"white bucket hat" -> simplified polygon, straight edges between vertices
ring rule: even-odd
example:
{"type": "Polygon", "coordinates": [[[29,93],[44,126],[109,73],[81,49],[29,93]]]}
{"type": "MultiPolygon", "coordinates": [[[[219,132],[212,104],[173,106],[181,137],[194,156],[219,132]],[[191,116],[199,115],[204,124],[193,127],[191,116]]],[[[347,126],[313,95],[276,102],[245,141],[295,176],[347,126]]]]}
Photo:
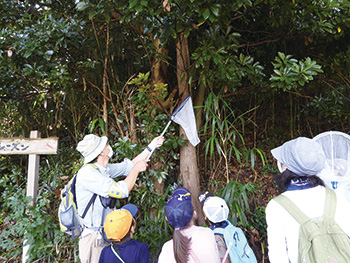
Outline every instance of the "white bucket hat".
{"type": "Polygon", "coordinates": [[[316,175],[324,168],[324,164],[326,159],[324,152],[321,145],[315,141],[311,139],[304,137],[300,137],[284,143],[284,144],[270,151],[275,159],[280,162],[284,164],[287,168],[287,169],[300,176],[307,176],[316,175]]]}
{"type": "Polygon", "coordinates": [[[77,150],[83,155],[84,159],[84,164],[88,163],[95,159],[104,149],[106,145],[108,140],[106,136],[104,136],[100,137],[93,134],[90,134],[85,136],[83,140],[79,142],[77,146],[77,150]]]}
{"type": "Polygon", "coordinates": [[[210,221],[214,223],[218,223],[227,220],[229,212],[229,209],[224,199],[221,198],[216,196],[212,196],[208,198],[204,202],[203,206],[203,210],[206,216],[210,221]]]}

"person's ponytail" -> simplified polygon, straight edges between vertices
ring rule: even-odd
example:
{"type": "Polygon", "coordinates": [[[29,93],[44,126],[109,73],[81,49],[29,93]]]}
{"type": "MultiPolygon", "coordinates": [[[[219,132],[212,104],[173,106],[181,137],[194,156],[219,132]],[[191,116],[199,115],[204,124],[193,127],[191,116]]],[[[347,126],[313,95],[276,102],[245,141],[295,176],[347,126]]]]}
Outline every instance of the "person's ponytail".
{"type": "Polygon", "coordinates": [[[180,229],[176,229],[174,230],[173,239],[173,243],[174,253],[175,259],[177,263],[187,263],[188,261],[190,249],[190,244],[191,238],[189,238],[183,235],[180,231],[180,229]]]}

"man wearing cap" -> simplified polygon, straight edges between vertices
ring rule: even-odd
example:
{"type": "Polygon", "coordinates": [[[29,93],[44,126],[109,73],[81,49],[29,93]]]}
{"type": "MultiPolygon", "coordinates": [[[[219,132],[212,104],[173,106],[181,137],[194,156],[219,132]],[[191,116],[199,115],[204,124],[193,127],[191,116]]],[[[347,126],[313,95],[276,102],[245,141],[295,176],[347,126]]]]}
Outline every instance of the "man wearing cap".
{"type": "MultiPolygon", "coordinates": [[[[317,142],[305,137],[300,137],[289,141],[271,151],[272,155],[276,159],[281,174],[274,176],[274,180],[284,196],[291,200],[306,216],[313,219],[322,217],[324,211],[326,198],[326,191],[323,181],[316,175],[324,168],[325,156],[322,147],[317,142]]],[[[268,241],[269,257],[270,263],[298,263],[299,224],[289,213],[286,209],[279,204],[276,200],[272,199],[268,204],[266,208],[266,214],[268,241]]],[[[345,233],[350,237],[350,207],[346,200],[340,195],[336,195],[336,207],[334,220],[345,233]]]]}
{"type": "Polygon", "coordinates": [[[99,196],[88,211],[82,221],[84,228],[79,241],[79,256],[82,263],[98,262],[99,257],[103,247],[102,237],[100,233],[104,222],[104,218],[108,213],[114,209],[113,204],[113,198],[127,198],[135,183],[139,173],[145,171],[147,167],[147,159],[150,153],[153,149],[162,145],[164,137],[157,137],[138,155],[133,160],[125,159],[122,163],[109,164],[109,160],[112,158],[113,152],[112,147],[107,143],[108,139],[104,136],[100,137],[93,134],[85,135],[83,140],[78,143],[77,150],[84,156],[84,166],[77,172],[76,191],[76,195],[79,215],[81,215],[92,198],[95,193],[99,196]],[[125,179],[117,182],[112,179],[120,176],[126,176],[125,179]]]}
{"type": "Polygon", "coordinates": [[[147,244],[134,240],[133,235],[135,231],[136,223],[134,217],[138,210],[136,206],[132,204],[127,204],[120,209],[113,211],[108,214],[104,225],[104,229],[107,238],[113,242],[108,246],[103,248],[99,261],[99,263],[125,263],[123,262],[132,263],[150,263],[149,254],[149,250],[147,244]]]}

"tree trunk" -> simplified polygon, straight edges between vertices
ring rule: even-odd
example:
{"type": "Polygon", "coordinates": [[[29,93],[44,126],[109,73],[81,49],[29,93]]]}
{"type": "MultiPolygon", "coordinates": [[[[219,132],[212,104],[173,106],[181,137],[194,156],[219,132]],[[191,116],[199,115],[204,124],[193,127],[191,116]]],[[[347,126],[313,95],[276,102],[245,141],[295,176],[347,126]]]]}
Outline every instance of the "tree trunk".
{"type": "Polygon", "coordinates": [[[134,102],[132,101],[130,101],[130,109],[129,107],[130,113],[130,133],[132,133],[128,136],[130,136],[131,143],[138,143],[137,132],[137,128],[135,116],[135,109],[134,102]]]}
{"type": "MultiPolygon", "coordinates": [[[[198,130],[202,128],[203,124],[203,117],[202,119],[203,111],[203,107],[206,90],[206,88],[205,83],[202,82],[205,80],[201,81],[199,87],[196,92],[195,100],[193,101],[193,105],[196,106],[195,111],[195,116],[198,130]]],[[[209,64],[207,61],[205,70],[209,70],[209,64]]]]}
{"type": "Polygon", "coordinates": [[[167,69],[167,65],[164,61],[164,58],[168,56],[168,50],[165,45],[161,46],[159,38],[154,38],[154,36],[152,37],[152,41],[156,51],[154,56],[153,57],[151,68],[151,85],[154,85],[158,83],[166,83],[167,69]]]}
{"type": "MultiPolygon", "coordinates": [[[[200,186],[199,173],[197,164],[197,160],[196,151],[194,146],[188,142],[185,146],[180,149],[180,177],[182,181],[184,186],[191,192],[194,209],[197,213],[197,223],[200,225],[204,224],[204,219],[201,206],[197,198],[200,192],[200,186]]],[[[179,96],[182,101],[187,97],[189,93],[188,76],[188,71],[190,63],[190,58],[189,54],[188,41],[187,37],[185,37],[183,33],[179,33],[176,46],[177,64],[177,77],[179,92],[179,96]]],[[[180,136],[187,138],[181,126],[180,131],[180,136]]]]}
{"type": "MultiPolygon", "coordinates": [[[[165,101],[159,101],[155,98],[158,94],[158,91],[155,91],[155,85],[162,83],[166,84],[167,72],[167,65],[163,60],[168,54],[168,50],[165,45],[161,47],[159,38],[152,35],[151,34],[151,38],[156,51],[153,57],[151,67],[151,83],[153,91],[154,101],[151,102],[157,107],[164,107],[165,101]]],[[[157,178],[154,182],[154,187],[157,193],[160,195],[164,194],[164,179],[160,180],[160,182],[157,178]]],[[[164,165],[158,161],[152,165],[152,169],[153,168],[157,170],[162,170],[164,165]]]]}

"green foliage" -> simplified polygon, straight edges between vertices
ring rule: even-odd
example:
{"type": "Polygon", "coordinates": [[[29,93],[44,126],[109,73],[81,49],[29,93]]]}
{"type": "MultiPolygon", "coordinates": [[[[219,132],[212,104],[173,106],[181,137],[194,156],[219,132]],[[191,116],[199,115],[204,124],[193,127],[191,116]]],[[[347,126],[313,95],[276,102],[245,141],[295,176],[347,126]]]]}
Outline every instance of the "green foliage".
{"type": "Polygon", "coordinates": [[[98,118],[96,119],[89,124],[89,132],[92,133],[97,130],[100,130],[100,134],[106,134],[106,125],[105,121],[101,118],[98,118]]]}
{"type": "Polygon", "coordinates": [[[236,118],[234,110],[230,108],[226,101],[212,93],[207,96],[204,108],[205,116],[205,122],[203,130],[203,133],[209,135],[205,142],[205,153],[207,158],[210,158],[210,165],[214,166],[216,156],[225,159],[227,180],[229,180],[228,176],[229,164],[234,159],[243,164],[250,164],[253,169],[255,165],[256,152],[264,164],[264,162],[266,157],[262,151],[256,148],[248,149],[246,145],[243,137],[245,121],[244,118],[244,113],[237,117],[236,118]],[[239,131],[237,127],[242,128],[239,131]]]}
{"type": "Polygon", "coordinates": [[[136,143],[131,143],[129,139],[130,138],[124,137],[126,138],[118,138],[117,142],[112,143],[111,145],[114,150],[116,157],[120,160],[124,158],[132,159],[132,158],[135,154],[136,151],[137,153],[140,149],[136,143]]]}
{"type": "Polygon", "coordinates": [[[191,72],[190,79],[190,83],[192,83],[194,79],[199,78],[198,83],[207,87],[211,91],[215,91],[216,94],[226,89],[226,92],[234,92],[242,86],[248,84],[255,84],[260,83],[265,75],[263,72],[264,68],[259,62],[254,60],[252,56],[246,55],[238,52],[239,38],[240,40],[241,35],[234,31],[233,27],[227,27],[227,29],[224,28],[208,29],[208,37],[204,38],[192,54],[192,58],[194,61],[194,68],[191,72]]]}
{"type": "Polygon", "coordinates": [[[140,116],[144,120],[151,123],[151,118],[164,113],[159,109],[160,104],[158,103],[164,101],[168,95],[166,84],[162,83],[158,83],[154,85],[150,85],[150,72],[144,73],[139,73],[137,77],[134,78],[127,83],[130,85],[134,85],[137,89],[137,95],[131,99],[136,102],[137,116],[140,116]]]}
{"type": "MultiPolygon", "coordinates": [[[[159,106],[170,96],[176,94],[168,103],[172,106],[177,99],[176,56],[176,39],[181,32],[189,41],[190,67],[186,69],[190,76],[189,82],[193,98],[203,94],[204,128],[200,130],[201,144],[197,147],[198,153],[205,153],[205,159],[199,154],[199,163],[204,163],[204,172],[210,172],[224,161],[228,187],[243,193],[237,208],[232,207],[236,217],[243,220],[245,226],[254,226],[261,232],[264,227],[263,208],[246,207],[245,197],[258,190],[231,184],[232,162],[255,168],[259,163],[266,164],[266,157],[258,142],[267,142],[268,149],[275,143],[270,137],[289,138],[298,135],[312,135],[321,130],[349,130],[348,75],[350,53],[348,35],[350,27],[349,0],[337,1],[305,0],[282,1],[276,0],[198,1],[169,0],[169,8],[163,8],[164,1],[144,0],[118,1],[114,0],[48,1],[0,1],[1,16],[0,27],[0,137],[27,136],[30,130],[39,129],[44,137],[57,135],[64,146],[58,155],[41,164],[43,175],[40,179],[41,190],[37,207],[28,210],[28,215],[23,213],[27,201],[24,195],[25,181],[24,158],[0,157],[1,214],[3,255],[11,260],[20,256],[19,250],[26,224],[33,228],[27,232],[28,243],[39,245],[33,250],[36,260],[45,261],[44,254],[53,262],[59,258],[78,262],[76,246],[66,241],[55,229],[57,194],[65,179],[60,179],[79,167],[80,156],[68,150],[86,133],[108,134],[110,142],[116,154],[116,161],[126,157],[131,158],[166,126],[171,108],[159,106]],[[165,64],[164,77],[166,83],[151,84],[155,57],[165,64]],[[107,124],[102,119],[103,87],[108,87],[107,124]],[[169,52],[158,55],[156,43],[169,52]],[[39,233],[39,227],[44,227],[44,233],[39,233]],[[51,228],[43,226],[44,219],[51,228]],[[13,214],[23,217],[18,220],[13,214]],[[288,131],[286,121],[290,124],[288,131]]],[[[152,166],[149,172],[141,175],[138,181],[140,186],[130,200],[144,207],[145,217],[139,217],[140,239],[152,243],[152,255],[171,234],[162,213],[165,197],[148,190],[154,188],[154,181],[165,183],[165,188],[177,181],[179,153],[178,148],[186,143],[178,136],[178,125],[170,125],[164,146],[153,154],[152,163],[161,163],[161,170],[152,166]]]]}
{"type": "Polygon", "coordinates": [[[263,243],[267,236],[267,226],[265,216],[265,207],[258,206],[255,200],[258,195],[260,191],[259,186],[250,182],[244,184],[234,180],[231,180],[227,185],[218,192],[218,196],[222,197],[226,202],[230,210],[230,213],[228,219],[235,225],[247,229],[254,230],[254,229],[258,231],[260,237],[260,241],[263,243]]]}
{"type": "Polygon", "coordinates": [[[255,227],[259,232],[261,240],[266,240],[267,236],[267,225],[266,220],[265,207],[263,206],[256,206],[254,211],[250,218],[251,225],[255,227]]]}
{"type": "Polygon", "coordinates": [[[282,52],[278,52],[278,57],[275,58],[275,62],[273,63],[274,69],[274,73],[271,75],[270,80],[272,82],[272,86],[282,89],[284,91],[298,88],[303,86],[307,83],[313,80],[313,76],[317,75],[319,73],[324,73],[320,66],[314,61],[312,61],[309,57],[302,61],[295,60],[291,55],[286,55],[282,52]]]}
{"type": "MultiPolygon", "coordinates": [[[[35,207],[28,205],[30,198],[26,197],[25,182],[26,184],[26,175],[10,160],[16,158],[7,157],[0,160],[2,172],[2,178],[0,182],[0,188],[4,190],[1,195],[1,214],[4,219],[2,230],[0,236],[0,246],[2,250],[1,256],[16,261],[22,254],[23,244],[28,245],[29,247],[28,255],[31,262],[37,262],[45,260],[47,262],[60,262],[60,257],[67,257],[72,263],[75,256],[70,253],[67,256],[67,243],[65,237],[59,230],[57,219],[57,209],[51,209],[58,206],[58,200],[55,194],[56,189],[59,185],[63,167],[58,166],[54,167],[47,167],[45,162],[41,164],[39,185],[41,185],[38,195],[35,207]]],[[[72,246],[71,251],[74,250],[72,246]]]]}
{"type": "Polygon", "coordinates": [[[15,228],[14,226],[16,221],[11,221],[14,219],[22,218],[25,211],[25,203],[19,202],[15,205],[16,211],[12,211],[10,202],[15,203],[17,199],[16,200],[16,196],[22,194],[18,197],[23,199],[23,188],[19,188],[16,184],[16,177],[21,176],[20,172],[18,168],[14,167],[12,174],[5,172],[11,168],[6,165],[6,158],[2,157],[0,159],[1,174],[2,174],[0,181],[0,188],[2,191],[0,198],[1,210],[0,212],[1,216],[1,225],[6,226],[12,226],[8,229],[6,229],[1,232],[1,237],[0,246],[4,252],[0,255],[6,258],[15,258],[19,256],[22,251],[18,248],[22,239],[24,232],[23,228],[15,228]]]}
{"type": "MultiPolygon", "coordinates": [[[[327,123],[325,125],[333,126],[341,124],[341,130],[346,130],[350,120],[349,111],[350,113],[349,94],[349,88],[345,85],[341,84],[330,91],[326,91],[311,99],[305,106],[302,110],[300,114],[308,118],[308,116],[317,116],[317,119],[325,118],[327,123]]],[[[321,125],[318,122],[317,125],[321,125]]]]}
{"type": "Polygon", "coordinates": [[[232,180],[220,191],[219,195],[225,200],[229,207],[230,211],[230,215],[229,220],[235,225],[249,227],[250,223],[249,224],[248,218],[254,213],[255,207],[253,211],[250,207],[250,200],[254,200],[254,196],[256,191],[256,187],[251,183],[243,184],[236,181],[232,180]]]}
{"type": "MultiPolygon", "coordinates": [[[[137,93],[131,99],[135,106],[136,116],[138,115],[141,138],[147,138],[149,139],[160,135],[166,126],[169,120],[169,116],[165,114],[161,106],[161,102],[163,102],[168,95],[166,87],[161,84],[152,87],[149,83],[149,73],[144,74],[140,72],[137,77],[131,80],[128,84],[133,85],[137,88],[137,93]]],[[[163,145],[158,151],[163,152],[163,150],[172,156],[173,158],[178,159],[172,150],[184,145],[185,141],[177,136],[179,127],[176,125],[170,125],[164,136],[166,139],[163,145]]],[[[171,157],[168,161],[172,164],[171,157]]],[[[161,158],[162,154],[158,156],[161,158]]],[[[166,161],[163,158],[162,161],[166,161]]]]}
{"type": "MultiPolygon", "coordinates": [[[[129,85],[136,85],[139,93],[139,95],[138,93],[139,100],[141,96],[146,96],[141,93],[146,93],[151,94],[149,93],[154,93],[155,97],[161,101],[162,101],[167,97],[168,93],[167,89],[166,84],[162,83],[158,83],[153,86],[150,83],[149,76],[150,78],[150,72],[145,73],[147,74],[139,73],[138,76],[128,82],[129,85]]],[[[146,100],[147,103],[150,100],[146,100]]]]}
{"type": "MultiPolygon", "coordinates": [[[[68,16],[72,13],[66,9],[63,13],[69,17],[60,17],[61,11],[60,7],[53,4],[50,8],[42,7],[43,3],[38,3],[34,6],[26,1],[19,3],[9,2],[1,7],[4,13],[16,10],[16,16],[9,16],[8,25],[0,30],[0,65],[1,83],[0,94],[1,100],[6,102],[9,112],[13,108],[17,108],[16,112],[11,112],[11,116],[19,123],[18,134],[26,134],[35,127],[44,133],[67,128],[65,117],[55,111],[65,110],[64,103],[67,89],[74,84],[75,75],[71,67],[72,60],[69,54],[76,42],[80,41],[78,32],[82,25],[68,16]]],[[[64,8],[69,8],[72,4],[67,4],[64,8]]]]}

